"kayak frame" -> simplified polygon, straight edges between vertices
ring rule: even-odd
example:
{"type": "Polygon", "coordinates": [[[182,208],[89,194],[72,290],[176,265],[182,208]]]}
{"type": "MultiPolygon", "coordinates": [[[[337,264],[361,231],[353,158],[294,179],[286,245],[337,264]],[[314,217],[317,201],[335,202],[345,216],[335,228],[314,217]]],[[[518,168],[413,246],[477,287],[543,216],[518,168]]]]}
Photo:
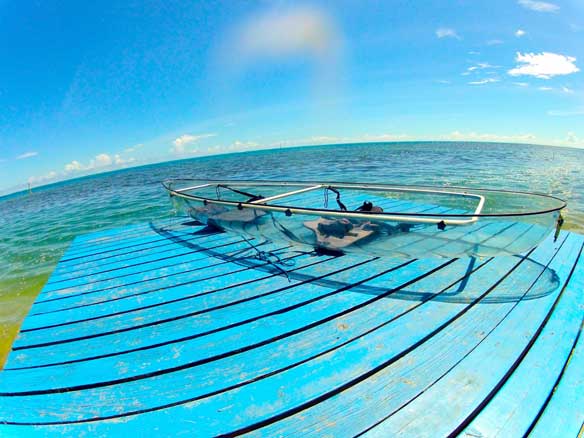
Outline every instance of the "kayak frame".
{"type": "Polygon", "coordinates": [[[381,221],[395,221],[411,223],[437,224],[442,222],[446,225],[464,225],[476,222],[484,205],[485,199],[482,195],[466,192],[461,192],[415,188],[409,188],[389,186],[350,184],[334,184],[322,183],[314,185],[298,182],[285,183],[281,182],[257,181],[215,181],[176,190],[169,187],[170,180],[162,183],[172,196],[199,201],[210,204],[236,206],[238,208],[251,208],[266,211],[281,212],[287,214],[301,214],[315,216],[329,216],[381,221]],[[311,191],[328,188],[333,187],[337,189],[366,189],[374,191],[387,191],[425,193],[432,193],[458,196],[477,199],[478,203],[470,219],[450,219],[423,217],[419,215],[405,215],[389,213],[374,213],[332,210],[324,209],[320,210],[268,204],[268,202],[311,191]],[[286,192],[265,198],[247,202],[221,200],[198,196],[186,192],[225,185],[235,188],[239,186],[264,186],[303,187],[300,189],[286,192]]]}
{"type": "Polygon", "coordinates": [[[427,224],[438,224],[459,226],[475,223],[482,217],[503,217],[536,215],[559,211],[566,206],[566,202],[559,198],[547,194],[528,192],[488,189],[475,189],[483,192],[490,192],[513,193],[548,198],[559,202],[559,206],[554,208],[539,211],[514,213],[482,214],[485,201],[485,196],[473,192],[472,188],[452,187],[446,190],[429,187],[422,187],[336,182],[315,182],[305,181],[289,182],[280,181],[220,180],[179,179],[165,180],[162,184],[171,196],[217,205],[234,206],[240,209],[247,208],[289,214],[300,214],[314,216],[323,216],[369,220],[427,224]],[[443,214],[387,212],[377,213],[328,209],[322,209],[266,204],[271,201],[285,198],[297,194],[326,188],[343,189],[360,189],[372,191],[387,191],[451,195],[476,199],[477,203],[474,212],[467,214],[443,214]],[[211,187],[216,187],[222,185],[236,188],[240,186],[272,187],[277,186],[294,188],[298,187],[302,188],[264,198],[247,202],[222,200],[205,197],[185,192],[211,187]],[[203,184],[178,189],[173,189],[170,185],[179,181],[199,181],[203,184]]]}

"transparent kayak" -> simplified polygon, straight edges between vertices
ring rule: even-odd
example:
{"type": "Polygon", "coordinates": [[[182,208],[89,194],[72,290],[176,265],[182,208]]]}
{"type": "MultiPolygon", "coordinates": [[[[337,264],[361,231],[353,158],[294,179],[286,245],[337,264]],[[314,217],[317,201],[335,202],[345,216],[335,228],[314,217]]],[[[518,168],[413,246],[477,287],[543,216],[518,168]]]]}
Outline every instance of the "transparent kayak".
{"type": "Polygon", "coordinates": [[[446,188],[329,182],[223,181],[176,179],[163,182],[177,208],[203,224],[222,230],[240,234],[248,238],[265,239],[275,242],[281,241],[332,253],[354,253],[401,258],[456,257],[484,257],[521,254],[531,250],[556,229],[556,235],[562,223],[561,210],[567,205],[563,200],[546,194],[509,191],[450,187],[446,188]]]}

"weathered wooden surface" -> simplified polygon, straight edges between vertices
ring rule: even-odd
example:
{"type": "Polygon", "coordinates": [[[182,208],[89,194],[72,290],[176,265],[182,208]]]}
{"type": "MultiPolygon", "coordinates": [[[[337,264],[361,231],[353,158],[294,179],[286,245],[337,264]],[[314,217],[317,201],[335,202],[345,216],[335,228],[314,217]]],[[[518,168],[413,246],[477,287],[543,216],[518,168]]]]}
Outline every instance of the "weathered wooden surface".
{"type": "MultiPolygon", "coordinates": [[[[577,436],[584,420],[582,383],[584,364],[584,343],[582,339],[584,268],[581,255],[584,237],[563,232],[556,243],[550,238],[525,257],[500,257],[485,259],[435,259],[415,260],[320,256],[280,244],[261,244],[260,249],[271,251],[284,261],[291,281],[270,265],[253,257],[255,253],[239,236],[210,232],[195,224],[139,224],[77,238],[62,259],[25,320],[0,379],[0,437],[60,435],[125,436],[207,436],[248,434],[252,436],[495,436],[577,436]]],[[[491,230],[492,238],[521,238],[525,229],[503,227],[491,230]]],[[[427,212],[433,206],[417,206],[427,212]]]]}

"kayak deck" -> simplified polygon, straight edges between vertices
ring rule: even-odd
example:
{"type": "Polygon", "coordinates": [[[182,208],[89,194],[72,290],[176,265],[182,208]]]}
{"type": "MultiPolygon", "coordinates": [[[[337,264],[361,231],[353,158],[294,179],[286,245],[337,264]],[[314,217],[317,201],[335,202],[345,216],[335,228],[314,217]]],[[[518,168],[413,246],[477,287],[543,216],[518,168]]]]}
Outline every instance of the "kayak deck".
{"type": "Polygon", "coordinates": [[[490,258],[426,259],[411,260],[357,256],[316,255],[286,245],[253,241],[259,250],[268,251],[281,269],[253,256],[257,253],[238,235],[213,231],[184,220],[131,226],[78,237],[66,252],[26,318],[0,378],[0,436],[90,435],[94,436],[141,435],[174,436],[182,433],[199,436],[380,436],[520,436],[577,436],[584,419],[582,386],[584,363],[584,340],[582,336],[584,272],[582,257],[583,236],[562,232],[555,243],[552,235],[525,257],[510,256],[490,258]],[[287,270],[289,280],[279,270],[287,270]]]}

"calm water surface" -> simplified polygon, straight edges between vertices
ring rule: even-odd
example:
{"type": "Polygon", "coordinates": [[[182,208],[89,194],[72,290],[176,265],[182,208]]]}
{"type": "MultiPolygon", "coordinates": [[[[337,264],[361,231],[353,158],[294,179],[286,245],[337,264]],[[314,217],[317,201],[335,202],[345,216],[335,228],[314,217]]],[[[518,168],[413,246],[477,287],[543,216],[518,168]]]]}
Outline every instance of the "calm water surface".
{"type": "Polygon", "coordinates": [[[391,143],[387,144],[360,144],[298,148],[255,152],[200,158],[124,170],[81,179],[36,190],[30,195],[0,198],[0,367],[4,360],[11,342],[24,316],[61,256],[75,236],[97,230],[168,217],[171,212],[170,201],[159,183],[164,179],[183,177],[221,179],[327,180],[430,185],[454,185],[544,192],[566,199],[568,203],[566,228],[584,233],[584,150],[536,146],[474,143],[391,143]]]}

